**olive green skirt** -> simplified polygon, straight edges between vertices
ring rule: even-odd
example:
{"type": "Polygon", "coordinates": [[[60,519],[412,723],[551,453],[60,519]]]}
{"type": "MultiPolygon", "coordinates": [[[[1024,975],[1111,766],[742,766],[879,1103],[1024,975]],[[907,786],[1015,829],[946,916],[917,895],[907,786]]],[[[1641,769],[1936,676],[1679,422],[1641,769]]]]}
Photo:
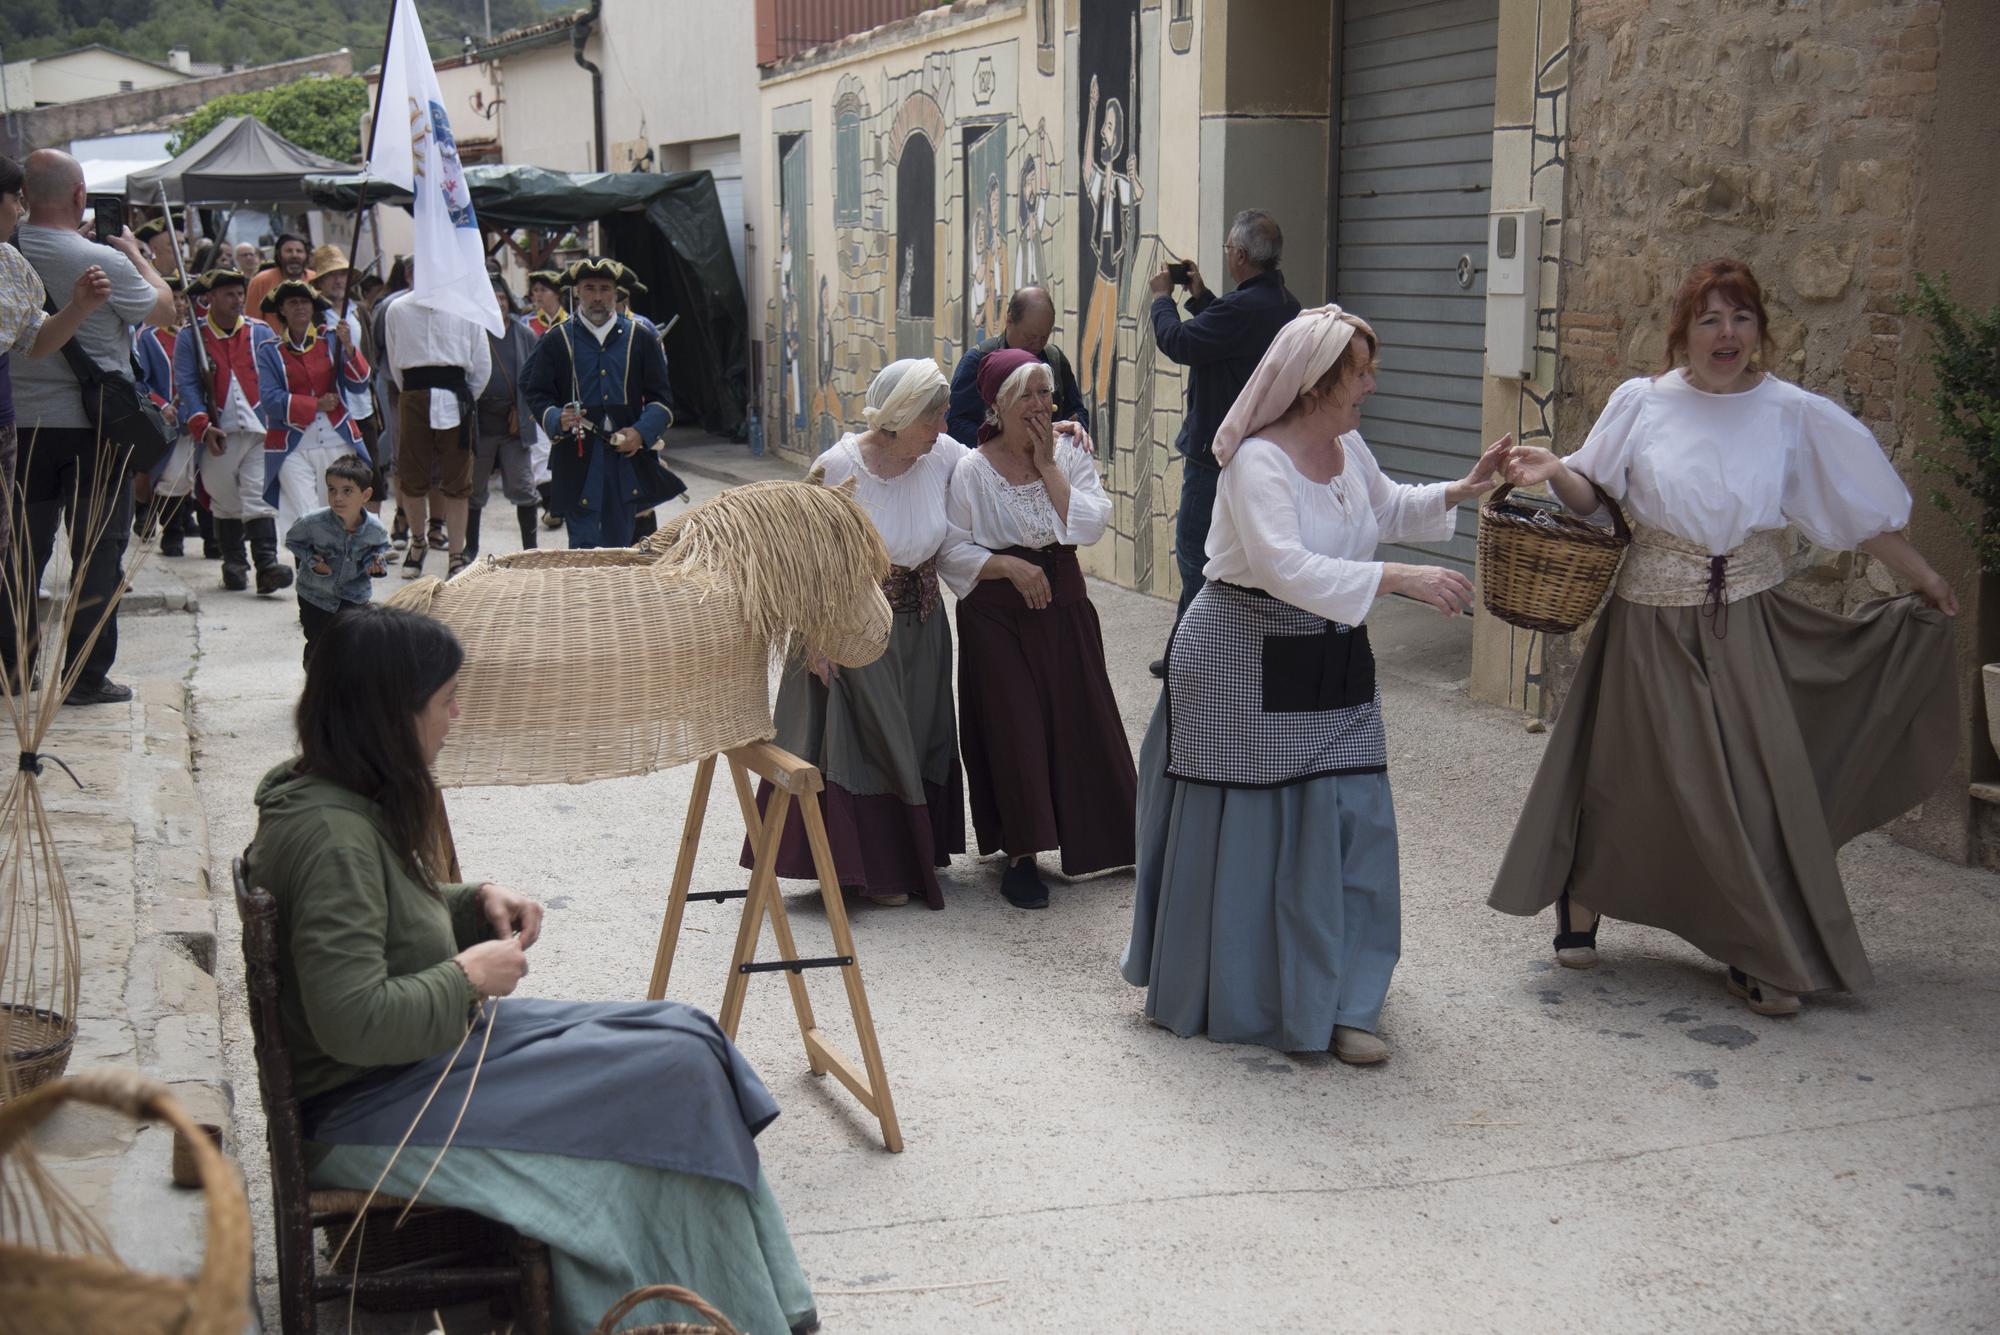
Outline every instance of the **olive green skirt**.
{"type": "Polygon", "coordinates": [[[1577,903],[1608,917],[1670,930],[1713,958],[1788,990],[1856,989],[1873,980],[1835,861],[1840,845],[1922,802],[1943,778],[1957,753],[1959,729],[1952,622],[1911,595],[1867,604],[1849,618],[1824,611],[1773,589],[1728,606],[1725,633],[1698,607],[1654,607],[1612,598],[1585,650],[1489,898],[1492,907],[1521,916],[1539,913],[1567,889],[1577,903]]]}

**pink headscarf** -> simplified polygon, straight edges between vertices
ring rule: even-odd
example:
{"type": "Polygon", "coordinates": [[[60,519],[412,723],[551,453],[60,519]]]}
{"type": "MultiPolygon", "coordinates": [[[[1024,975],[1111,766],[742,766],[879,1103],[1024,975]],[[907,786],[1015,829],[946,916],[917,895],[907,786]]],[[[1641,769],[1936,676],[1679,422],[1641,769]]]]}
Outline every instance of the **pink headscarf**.
{"type": "MultiPolygon", "coordinates": [[[[988,354],[981,362],[976,381],[982,400],[988,408],[993,407],[999,391],[1012,374],[1024,366],[1042,362],[1038,356],[1023,350],[1011,348],[1000,348],[988,354]]],[[[1000,434],[999,428],[983,422],[976,434],[976,442],[982,444],[1000,434]]]]}
{"type": "Polygon", "coordinates": [[[1227,466],[1242,441],[1278,419],[1342,357],[1357,330],[1373,336],[1373,331],[1359,318],[1331,304],[1301,312],[1280,331],[1216,432],[1211,448],[1219,466],[1227,466]]]}

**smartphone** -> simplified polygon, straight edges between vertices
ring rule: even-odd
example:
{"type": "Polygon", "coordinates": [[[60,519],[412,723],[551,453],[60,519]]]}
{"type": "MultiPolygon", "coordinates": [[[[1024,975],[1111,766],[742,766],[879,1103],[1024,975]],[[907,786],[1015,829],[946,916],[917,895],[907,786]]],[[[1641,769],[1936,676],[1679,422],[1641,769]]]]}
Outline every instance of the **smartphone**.
{"type": "Polygon", "coordinates": [[[105,242],[120,234],[126,225],[126,201],[124,196],[115,194],[92,194],[87,197],[86,204],[93,214],[95,235],[100,242],[105,242]]]}
{"type": "Polygon", "coordinates": [[[1170,280],[1173,284],[1184,287],[1189,285],[1191,277],[1190,264],[1184,261],[1170,263],[1167,267],[1167,272],[1170,280]]]}

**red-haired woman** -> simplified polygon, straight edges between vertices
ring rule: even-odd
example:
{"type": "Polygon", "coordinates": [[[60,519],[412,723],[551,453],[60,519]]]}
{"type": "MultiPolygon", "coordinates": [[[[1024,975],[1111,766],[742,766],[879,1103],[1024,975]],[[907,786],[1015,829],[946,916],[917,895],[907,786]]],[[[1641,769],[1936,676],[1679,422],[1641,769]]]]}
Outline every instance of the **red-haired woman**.
{"type": "Polygon", "coordinates": [[[1760,1015],[1796,1014],[1801,992],[1860,988],[1872,978],[1834,861],[1840,844],[1919,803],[1946,773],[1957,748],[1951,589],[1903,536],[1912,498],[1872,434],[1838,405],[1757,367],[1770,342],[1760,287],[1747,265],[1721,258],[1695,267],[1673,301],[1667,371],[1621,384],[1580,450],[1562,460],[1543,448],[1515,447],[1506,474],[1515,485],[1549,484],[1572,512],[1601,512],[1600,491],[1621,503],[1635,534],[1614,591],[1584,654],[1489,899],[1494,908],[1526,916],[1557,903],[1557,958],[1569,968],[1594,966],[1597,925],[1606,916],[1668,929],[1728,967],[1728,990],[1760,1015]],[[1793,545],[1789,526],[1824,548],[1868,552],[1915,590],[1840,617],[1781,591],[1793,545]]]}

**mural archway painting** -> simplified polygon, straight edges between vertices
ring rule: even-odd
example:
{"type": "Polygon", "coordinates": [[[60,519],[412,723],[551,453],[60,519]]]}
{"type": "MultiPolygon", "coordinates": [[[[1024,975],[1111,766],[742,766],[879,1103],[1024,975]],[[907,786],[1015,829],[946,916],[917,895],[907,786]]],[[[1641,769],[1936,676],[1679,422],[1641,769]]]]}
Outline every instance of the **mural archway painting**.
{"type": "Polygon", "coordinates": [[[806,322],[807,302],[812,277],[808,241],[808,160],[806,135],[798,134],[780,138],[779,281],[779,436],[785,447],[803,453],[811,450],[813,438],[809,417],[812,382],[806,363],[813,349],[806,322]]]}
{"type": "Polygon", "coordinates": [[[896,339],[899,358],[934,356],[936,218],[938,214],[935,147],[928,135],[913,131],[903,142],[896,169],[896,339]]]}
{"type": "Polygon", "coordinates": [[[1082,7],[1078,41],[1078,120],[1083,136],[1080,143],[1078,269],[1081,328],[1075,368],[1099,439],[1112,440],[1119,293],[1132,268],[1137,234],[1137,207],[1145,192],[1138,173],[1139,81],[1138,0],[1096,0],[1082,7]]]}
{"type": "Polygon", "coordinates": [[[1006,127],[1003,123],[966,130],[963,181],[965,230],[962,253],[966,270],[963,289],[966,294],[964,340],[968,346],[1002,332],[1004,312],[1012,288],[1005,178],[1008,174],[1006,127]]]}

